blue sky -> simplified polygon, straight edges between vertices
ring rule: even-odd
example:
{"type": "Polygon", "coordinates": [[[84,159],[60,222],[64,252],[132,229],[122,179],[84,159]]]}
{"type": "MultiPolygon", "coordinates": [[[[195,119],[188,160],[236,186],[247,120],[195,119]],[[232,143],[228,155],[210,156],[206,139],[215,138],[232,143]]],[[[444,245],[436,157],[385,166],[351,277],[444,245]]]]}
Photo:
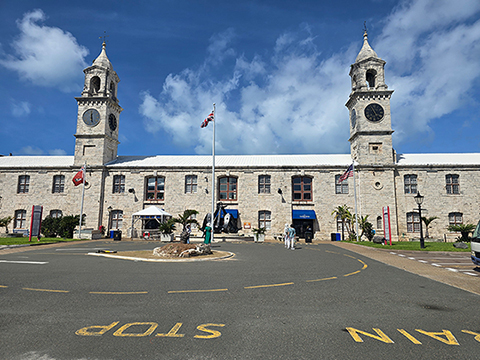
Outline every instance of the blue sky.
{"type": "Polygon", "coordinates": [[[403,153],[480,152],[480,4],[479,0],[335,1],[204,1],[200,0],[112,1],[56,1],[2,0],[0,7],[0,155],[73,155],[77,108],[74,96],[79,96],[83,86],[83,70],[100,54],[103,33],[107,33],[107,54],[121,80],[118,91],[119,102],[124,109],[119,119],[120,142],[118,155],[207,154],[211,153],[211,126],[200,130],[200,124],[212,109],[212,103],[217,103],[216,154],[349,153],[349,119],[345,105],[350,91],[349,69],[362,45],[364,20],[367,24],[370,44],[386,63],[386,83],[394,92],[391,103],[395,150],[403,153]]]}

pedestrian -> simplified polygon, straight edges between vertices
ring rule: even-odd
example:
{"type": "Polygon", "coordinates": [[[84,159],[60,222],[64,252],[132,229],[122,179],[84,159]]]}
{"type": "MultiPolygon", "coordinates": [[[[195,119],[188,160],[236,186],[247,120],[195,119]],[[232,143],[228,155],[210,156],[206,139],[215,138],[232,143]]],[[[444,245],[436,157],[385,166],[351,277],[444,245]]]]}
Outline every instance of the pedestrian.
{"type": "Polygon", "coordinates": [[[191,227],[189,223],[186,227],[186,230],[188,234],[187,243],[188,244],[190,243],[190,239],[189,241],[191,233],[191,227]]]}
{"type": "Polygon", "coordinates": [[[210,244],[211,242],[211,234],[212,230],[210,222],[209,224],[208,222],[205,228],[205,238],[204,243],[206,244],[210,244]]]}
{"type": "Polygon", "coordinates": [[[289,236],[289,225],[290,224],[286,223],[284,229],[283,235],[285,244],[285,248],[287,248],[288,249],[290,245],[289,236]]]}
{"type": "Polygon", "coordinates": [[[288,229],[288,233],[290,249],[293,250],[295,250],[295,239],[296,231],[292,223],[288,229]]]}

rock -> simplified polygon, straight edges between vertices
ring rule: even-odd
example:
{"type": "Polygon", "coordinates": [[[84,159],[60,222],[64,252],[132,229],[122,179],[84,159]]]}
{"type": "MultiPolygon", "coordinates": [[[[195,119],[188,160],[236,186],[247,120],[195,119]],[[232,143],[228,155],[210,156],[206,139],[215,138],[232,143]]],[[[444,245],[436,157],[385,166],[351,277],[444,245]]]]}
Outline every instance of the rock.
{"type": "Polygon", "coordinates": [[[468,249],[468,244],[461,242],[457,242],[453,243],[454,244],[452,245],[456,248],[468,249]]]}
{"type": "Polygon", "coordinates": [[[379,236],[374,236],[373,239],[373,243],[379,244],[383,244],[385,240],[383,237],[379,236]]]}
{"type": "Polygon", "coordinates": [[[209,245],[205,244],[177,244],[168,244],[162,247],[158,247],[153,250],[153,255],[161,257],[186,257],[204,255],[212,254],[212,252],[209,245]]]}

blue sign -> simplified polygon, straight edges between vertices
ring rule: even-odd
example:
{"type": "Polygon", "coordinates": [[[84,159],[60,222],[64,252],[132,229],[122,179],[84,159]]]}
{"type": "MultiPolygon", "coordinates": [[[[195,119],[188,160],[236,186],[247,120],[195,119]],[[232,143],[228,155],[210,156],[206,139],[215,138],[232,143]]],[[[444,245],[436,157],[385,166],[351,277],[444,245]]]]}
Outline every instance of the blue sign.
{"type": "Polygon", "coordinates": [[[316,215],[314,210],[292,210],[292,219],[306,219],[304,220],[311,219],[316,219],[316,215]]]}

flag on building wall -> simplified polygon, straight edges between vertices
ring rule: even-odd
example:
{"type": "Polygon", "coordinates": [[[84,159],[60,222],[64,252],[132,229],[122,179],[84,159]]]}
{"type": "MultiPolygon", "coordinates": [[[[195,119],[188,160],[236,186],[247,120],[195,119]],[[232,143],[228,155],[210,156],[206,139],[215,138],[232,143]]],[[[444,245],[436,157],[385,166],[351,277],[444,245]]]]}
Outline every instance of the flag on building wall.
{"type": "Polygon", "coordinates": [[[203,122],[202,121],[201,128],[202,128],[206,127],[210,121],[214,121],[214,113],[213,110],[203,122]]]}
{"type": "Polygon", "coordinates": [[[342,176],[341,175],[338,181],[339,183],[345,180],[349,177],[352,177],[353,175],[353,164],[349,166],[342,176]]]}
{"type": "Polygon", "coordinates": [[[75,186],[77,186],[83,183],[85,178],[85,164],[80,170],[73,178],[72,180],[75,186]]]}

